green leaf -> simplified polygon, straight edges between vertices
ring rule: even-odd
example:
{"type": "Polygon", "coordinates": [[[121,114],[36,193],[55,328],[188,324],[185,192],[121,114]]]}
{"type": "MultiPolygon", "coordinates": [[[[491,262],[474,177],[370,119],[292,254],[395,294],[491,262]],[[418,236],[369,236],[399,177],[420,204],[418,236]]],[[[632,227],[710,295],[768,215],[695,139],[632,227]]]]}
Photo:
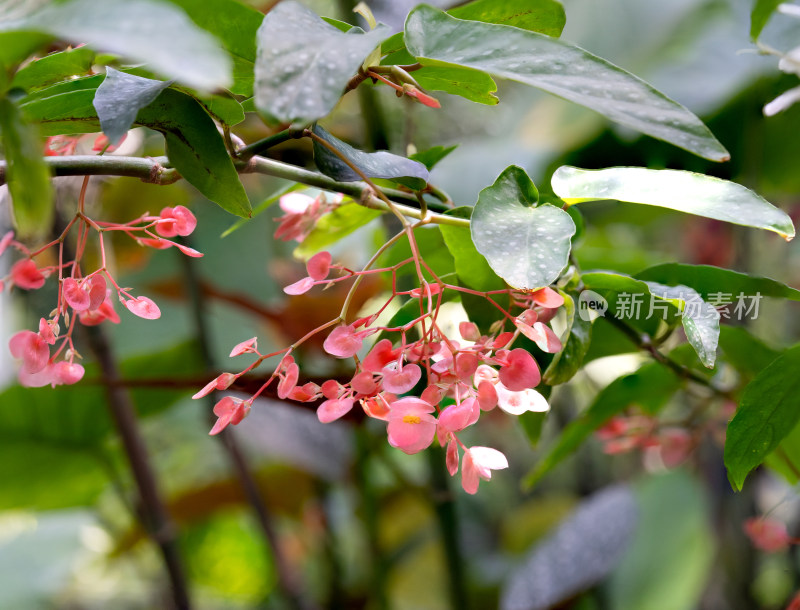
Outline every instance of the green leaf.
{"type": "Polygon", "coordinates": [[[665,300],[672,302],[681,312],[681,319],[685,333],[689,342],[695,350],[704,366],[708,368],[713,368],[715,362],[720,330],[720,314],[713,306],[703,300],[697,292],[687,286],[668,286],[652,282],[646,282],[651,294],[665,300]]]}
{"type": "Polygon", "coordinates": [[[255,105],[262,117],[269,123],[310,123],[329,114],[339,100],[348,82],[356,74],[365,58],[392,32],[385,26],[381,25],[366,34],[356,27],[346,34],[324,21],[312,11],[293,1],[284,1],[273,8],[267,15],[258,31],[258,52],[255,67],[255,105]]]}
{"type": "Polygon", "coordinates": [[[658,363],[653,362],[645,365],[635,372],[616,379],[598,393],[588,410],[566,426],[558,439],[555,447],[540,461],[526,478],[524,483],[527,488],[532,487],[557,465],[576,450],[587,437],[629,406],[636,404],[651,413],[658,411],[679,388],[681,382],[670,370],[658,363]]]}
{"type": "Polygon", "coordinates": [[[714,564],[715,552],[713,528],[705,488],[684,471],[680,470],[661,476],[643,478],[634,489],[639,517],[630,548],[608,581],[607,596],[609,608],[645,610],[688,610],[699,607],[714,564]]]}
{"type": "Polygon", "coordinates": [[[787,351],[759,373],[743,392],[736,414],[728,425],[724,453],[724,459],[728,472],[728,477],[734,489],[741,490],[748,473],[763,462],[766,457],[778,446],[781,441],[800,422],[800,377],[797,373],[800,368],[800,344],[787,351]]]}
{"type": "Polygon", "coordinates": [[[756,40],[774,12],[784,0],[755,0],[751,15],[751,19],[750,36],[752,40],[756,40]]]}
{"type": "Polygon", "coordinates": [[[706,175],[677,170],[656,170],[634,167],[619,167],[597,170],[585,170],[568,166],[557,168],[550,182],[555,193],[569,205],[585,201],[613,199],[628,202],[661,207],[750,227],[766,229],[775,232],[788,241],[794,237],[795,231],[791,218],[787,214],[748,189],[738,184],[706,175]]]}
{"type": "MultiPolygon", "coordinates": [[[[369,178],[389,179],[400,182],[418,191],[426,186],[429,173],[423,164],[385,151],[367,153],[356,149],[336,138],[316,124],[312,131],[338,151],[369,178]]],[[[322,173],[338,181],[349,182],[362,180],[360,176],[339,157],[326,147],[315,141],[313,145],[315,163],[322,173]]]]}
{"type": "Polygon", "coordinates": [[[548,412],[536,412],[528,411],[521,414],[516,418],[523,430],[531,446],[536,446],[540,440],[542,431],[548,415],[548,412]]]}
{"type": "Polygon", "coordinates": [[[116,145],[131,127],[135,120],[139,111],[153,102],[164,89],[169,86],[171,82],[153,80],[127,74],[108,67],[105,78],[96,91],[93,103],[103,131],[112,145],[116,145]]]}
{"type": "Polygon", "coordinates": [[[765,277],[751,275],[727,269],[706,265],[695,265],[676,263],[666,263],[646,269],[635,275],[638,279],[653,281],[669,285],[681,284],[693,288],[706,300],[720,295],[735,298],[740,294],[783,298],[800,301],[800,292],[778,281],[765,277]]]}
{"type": "Polygon", "coordinates": [[[494,94],[497,90],[497,86],[494,80],[484,72],[470,68],[444,63],[430,61],[421,69],[413,72],[412,76],[423,89],[431,91],[441,91],[451,94],[460,96],[470,101],[487,105],[495,105],[500,101],[494,94]]]}
{"type": "Polygon", "coordinates": [[[566,16],[563,6],[555,0],[475,0],[464,5],[456,7],[447,11],[450,15],[459,19],[506,25],[555,37],[560,36],[566,22],[566,16]]]}
{"type": "Polygon", "coordinates": [[[482,70],[493,76],[508,78],[539,88],[594,110],[610,119],[709,159],[719,161],[728,160],[729,154],[699,119],[685,108],[631,74],[577,47],[545,35],[508,26],[458,20],[430,6],[423,5],[411,11],[406,22],[404,39],[409,52],[425,64],[430,59],[482,70]]]}
{"type": "Polygon", "coordinates": [[[248,96],[253,95],[254,69],[256,54],[256,34],[265,16],[260,11],[235,0],[168,0],[173,4],[182,8],[196,25],[212,33],[218,38],[231,57],[233,68],[233,84],[228,88],[234,94],[248,96]]]}
{"type": "Polygon", "coordinates": [[[11,85],[11,78],[17,66],[50,40],[48,36],[34,32],[6,32],[0,23],[0,94],[4,93],[11,85]]]}
{"type": "Polygon", "coordinates": [[[97,88],[105,78],[101,75],[89,77],[76,79],[56,84],[30,94],[20,101],[20,106],[27,117],[38,123],[41,135],[48,136],[63,134],[85,133],[101,131],[100,123],[92,103],[97,88]]]}
{"type": "Polygon", "coordinates": [[[17,72],[10,86],[28,91],[42,88],[76,75],[84,76],[90,73],[95,55],[94,51],[87,47],[80,47],[50,54],[33,61],[17,72]]]}
{"type": "Polygon", "coordinates": [[[591,343],[592,335],[592,322],[588,319],[584,319],[577,310],[576,304],[577,294],[561,292],[564,299],[564,307],[567,319],[566,339],[564,341],[562,350],[556,353],[542,376],[544,383],[551,386],[568,382],[582,366],[586,354],[591,343]]]}
{"type": "Polygon", "coordinates": [[[316,253],[326,248],[330,245],[342,239],[380,216],[382,212],[370,209],[356,203],[345,203],[331,212],[321,217],[311,232],[294,251],[295,257],[306,260],[316,253]]]}
{"type": "MultiPolygon", "coordinates": [[[[439,225],[446,246],[454,260],[456,272],[462,285],[483,292],[506,289],[506,284],[492,269],[486,259],[476,248],[472,240],[470,229],[466,227],[459,227],[448,225],[439,225]]],[[[447,215],[463,218],[470,218],[472,208],[464,206],[447,211],[447,215]]]]}
{"type": "Polygon", "coordinates": [[[409,156],[410,159],[422,163],[429,170],[434,169],[432,168],[457,148],[457,145],[447,147],[441,146],[435,146],[426,150],[415,153],[409,156]]]}
{"type": "Polygon", "coordinates": [[[556,280],[567,264],[570,248],[570,239],[575,231],[575,224],[567,213],[551,205],[538,205],[538,192],[530,179],[520,167],[510,165],[497,179],[493,185],[482,190],[473,212],[471,224],[471,235],[476,248],[486,259],[493,270],[510,285],[519,289],[534,289],[546,286],[556,280]]]}
{"type": "Polygon", "coordinates": [[[0,30],[31,30],[45,33],[75,43],[84,43],[97,50],[116,54],[137,62],[147,63],[149,67],[163,75],[198,90],[209,92],[215,89],[228,87],[231,83],[231,60],[212,35],[194,25],[184,12],[167,4],[150,0],[71,0],[49,4],[21,21],[0,23],[0,30]]]}
{"type": "Polygon", "coordinates": [[[720,330],[719,346],[726,360],[736,369],[740,372],[752,376],[756,375],[778,357],[782,353],[767,345],[755,337],[743,327],[723,325],[720,330]]]}
{"type": "Polygon", "coordinates": [[[50,173],[43,160],[43,152],[42,143],[36,126],[28,123],[17,105],[7,98],[0,98],[0,133],[8,170],[7,182],[12,201],[11,206],[18,233],[25,237],[46,235],[51,227],[54,209],[53,192],[50,173]]]}

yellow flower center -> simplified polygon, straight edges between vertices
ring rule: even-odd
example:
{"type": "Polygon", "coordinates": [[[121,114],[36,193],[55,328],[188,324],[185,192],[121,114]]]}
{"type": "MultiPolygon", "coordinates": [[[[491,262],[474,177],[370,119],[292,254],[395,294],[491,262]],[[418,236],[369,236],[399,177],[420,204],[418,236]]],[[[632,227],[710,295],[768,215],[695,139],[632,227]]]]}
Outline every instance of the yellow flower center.
{"type": "Polygon", "coordinates": [[[402,418],[404,423],[414,424],[418,424],[421,422],[421,418],[419,416],[415,415],[406,415],[402,418]]]}

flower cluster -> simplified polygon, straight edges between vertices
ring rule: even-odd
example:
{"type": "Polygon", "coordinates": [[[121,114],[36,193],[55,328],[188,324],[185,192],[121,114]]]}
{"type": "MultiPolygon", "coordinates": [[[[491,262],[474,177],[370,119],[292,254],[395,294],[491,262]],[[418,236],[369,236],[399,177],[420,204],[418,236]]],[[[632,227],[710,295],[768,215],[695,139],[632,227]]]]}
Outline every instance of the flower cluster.
{"type": "MultiPolygon", "coordinates": [[[[480,479],[489,480],[493,470],[509,466],[505,456],[494,448],[464,445],[460,434],[478,422],[482,413],[498,408],[511,415],[550,410],[545,397],[534,389],[542,379],[537,361],[526,348],[513,346],[522,336],[534,342],[544,352],[555,353],[561,349],[561,341],[548,324],[563,303],[563,297],[549,286],[532,292],[509,289],[483,293],[441,281],[418,256],[412,230],[404,230],[412,247],[413,257],[389,268],[354,271],[333,263],[329,252],[319,252],[306,263],[307,276],[284,289],[287,294],[294,295],[355,278],[349,297],[357,289],[360,278],[371,273],[392,273],[392,294],[376,312],[351,321],[347,314],[348,298],[339,316],[307,334],[292,346],[271,354],[260,353],[255,337],[236,346],[230,355],[252,354],[256,361],[237,374],[224,372],[193,396],[197,398],[230,387],[235,380],[271,357],[282,356],[272,375],[253,396],[245,400],[225,395],[213,409],[218,419],[210,434],[216,434],[230,424],[238,424],[249,412],[254,400],[275,380],[278,398],[303,402],[317,402],[317,418],[325,424],[343,417],[358,404],[368,417],[385,421],[389,445],[411,455],[437,442],[446,448],[446,464],[451,476],[461,470],[463,488],[469,493],[476,493],[480,479]],[[348,382],[331,378],[320,385],[313,383],[299,384],[300,371],[292,352],[312,335],[329,330],[322,349],[335,358],[352,359],[355,368],[348,382]],[[459,337],[449,337],[441,330],[440,308],[449,291],[481,295],[497,308],[499,318],[484,335],[472,321],[459,324],[459,337]],[[380,325],[380,316],[397,296],[419,303],[419,316],[401,326],[380,325]],[[395,283],[398,268],[412,263],[418,271],[419,286],[411,290],[398,290],[395,283]],[[501,294],[510,300],[505,309],[493,298],[501,294]],[[433,280],[419,272],[424,266],[433,280]]],[[[299,221],[284,217],[282,223],[299,221]]]]}
{"type": "Polygon", "coordinates": [[[23,257],[12,265],[8,276],[0,279],[0,291],[7,287],[29,291],[40,289],[50,276],[56,276],[58,283],[57,304],[48,317],[40,319],[38,331],[22,330],[13,335],[9,342],[9,348],[13,357],[21,361],[18,377],[21,384],[28,387],[52,386],[77,383],[84,376],[84,368],[78,361],[81,357],[73,342],[73,333],[76,322],[90,327],[106,321],[119,324],[120,319],[114,308],[114,296],[134,315],[147,319],[160,318],[159,307],[149,297],[132,295],[130,289],[119,286],[106,264],[106,247],[104,236],[109,232],[122,232],[144,246],[158,248],[178,247],[185,255],[199,257],[203,254],[167,238],[190,235],[196,226],[196,219],[188,209],[182,206],[164,208],[158,216],[146,214],[128,223],[122,224],[94,221],[83,213],[86,180],[79,202],[79,211],[57,239],[33,252],[15,239],[12,231],[0,238],[0,256],[10,247],[16,249],[23,257]],[[100,267],[86,274],[81,265],[91,231],[97,233],[101,256],[100,267]],[[66,260],[63,245],[74,228],[78,234],[75,238],[76,250],[74,259],[66,260]],[[57,264],[36,263],[39,257],[52,248],[58,248],[57,264]]]}
{"type": "Polygon", "coordinates": [[[694,446],[695,442],[687,430],[681,427],[672,426],[660,427],[657,418],[636,415],[628,417],[618,416],[613,418],[596,432],[596,436],[603,444],[604,453],[611,455],[630,452],[636,450],[652,453],[657,453],[661,461],[666,468],[673,468],[686,460],[694,446]]]}

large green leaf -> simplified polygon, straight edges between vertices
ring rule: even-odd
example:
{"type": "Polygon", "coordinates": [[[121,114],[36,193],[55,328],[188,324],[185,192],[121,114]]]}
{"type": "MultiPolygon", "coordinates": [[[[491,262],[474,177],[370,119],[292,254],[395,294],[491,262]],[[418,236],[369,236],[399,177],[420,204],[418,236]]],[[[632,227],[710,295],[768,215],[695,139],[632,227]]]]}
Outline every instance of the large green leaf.
{"type": "Polygon", "coordinates": [[[476,248],[486,259],[493,270],[510,285],[519,289],[534,289],[546,286],[556,280],[567,264],[571,244],[570,239],[575,232],[575,226],[570,216],[562,210],[550,205],[538,205],[538,192],[525,171],[516,166],[509,166],[497,179],[493,185],[482,190],[473,212],[471,223],[471,235],[476,248]]]}
{"type": "Polygon", "coordinates": [[[617,379],[600,391],[586,412],[566,426],[559,437],[554,448],[542,458],[525,480],[525,485],[531,487],[580,446],[587,437],[629,406],[637,404],[649,412],[657,412],[679,388],[681,382],[670,370],[659,363],[654,362],[645,365],[635,372],[617,379]]]}
{"type": "Polygon", "coordinates": [[[0,24],[0,93],[4,93],[11,85],[11,78],[17,66],[38,49],[46,44],[49,40],[49,36],[34,32],[26,32],[4,31],[0,24]]]}
{"type": "Polygon", "coordinates": [[[355,203],[346,203],[320,218],[311,232],[295,250],[294,255],[299,258],[306,260],[314,254],[349,235],[381,215],[380,211],[374,210],[355,203]]]}
{"type": "Polygon", "coordinates": [[[231,92],[239,95],[252,96],[253,91],[255,56],[256,58],[256,33],[265,17],[260,11],[235,0],[168,0],[173,4],[180,6],[198,26],[214,34],[229,53],[233,63],[233,83],[229,88],[231,92]]]}
{"type": "Polygon", "coordinates": [[[791,218],[787,214],[748,189],[738,184],[710,176],[679,170],[656,170],[634,167],[619,167],[597,170],[585,170],[568,166],[564,166],[557,169],[552,178],[551,184],[554,192],[569,205],[585,201],[613,199],[626,202],[657,206],[746,226],[774,231],[787,240],[793,238],[795,231],[791,218]]]}
{"type": "Polygon", "coordinates": [[[797,373],[800,368],[800,344],[787,351],[759,373],[743,392],[737,412],[729,424],[727,430],[724,458],[729,480],[735,489],[741,490],[746,477],[751,470],[760,465],[800,421],[800,377],[797,373]]]}
{"type": "Polygon", "coordinates": [[[499,101],[495,94],[497,87],[495,81],[485,72],[465,67],[452,65],[427,65],[412,74],[417,83],[424,89],[432,91],[441,91],[451,94],[460,96],[470,101],[487,105],[496,105],[499,101]]]}
{"type": "Polygon", "coordinates": [[[512,79],[544,90],[592,109],[617,122],[715,161],[727,160],[730,156],[708,129],[694,114],[631,74],[577,47],[545,35],[508,26],[460,20],[424,4],[412,11],[406,21],[404,41],[409,52],[425,64],[430,64],[431,60],[475,68],[496,76],[512,79]]]}
{"type": "Polygon", "coordinates": [[[719,345],[726,361],[741,373],[751,376],[756,375],[778,357],[782,353],[770,347],[754,336],[745,327],[739,326],[722,325],[720,334],[719,345]]]}
{"type": "Polygon", "coordinates": [[[19,234],[23,236],[45,235],[50,231],[54,208],[53,195],[49,171],[43,160],[42,142],[35,125],[29,124],[16,104],[7,98],[0,98],[0,134],[8,168],[7,182],[12,201],[12,207],[15,223],[19,234]]]}
{"type": "MultiPolygon", "coordinates": [[[[354,148],[333,136],[316,124],[312,131],[346,158],[369,178],[389,179],[400,182],[416,190],[425,188],[429,174],[427,169],[422,163],[384,151],[367,153],[354,148]]],[[[363,179],[337,155],[327,148],[315,141],[313,146],[315,163],[322,173],[336,180],[345,182],[358,181],[363,179]]]]}
{"type": "Polygon", "coordinates": [[[566,22],[566,17],[564,9],[560,2],[553,0],[475,0],[447,11],[451,15],[459,19],[506,25],[555,37],[560,36],[566,22]]]}
{"type": "MultiPolygon", "coordinates": [[[[240,216],[249,216],[251,210],[249,201],[217,127],[202,105],[190,95],[167,88],[150,104],[138,112],[135,123],[161,132],[165,138],[169,160],[180,174],[206,197],[231,213],[240,216]]],[[[24,111],[39,121],[46,135],[100,131],[100,123],[93,105],[95,91],[103,80],[101,75],[52,86],[28,97],[23,102],[24,111]]]]}
{"type": "MultiPolygon", "coordinates": [[[[476,248],[472,240],[470,229],[466,227],[460,227],[448,225],[438,225],[445,243],[454,260],[456,272],[462,285],[475,290],[484,292],[505,289],[506,284],[492,269],[486,259],[476,248]]],[[[470,218],[472,208],[466,207],[458,207],[446,214],[463,218],[470,218]]]]}
{"type": "Polygon", "coordinates": [[[692,477],[682,470],[660,476],[643,478],[634,488],[639,518],[629,551],[608,581],[608,600],[610,608],[644,610],[690,610],[698,608],[713,567],[715,554],[713,530],[705,489],[692,477]]]}
{"type": "Polygon", "coordinates": [[[134,61],[147,63],[152,69],[167,77],[202,91],[209,91],[231,85],[231,60],[212,35],[194,25],[184,12],[167,4],[150,0],[70,0],[66,2],[55,2],[21,20],[0,24],[0,30],[8,31],[19,30],[42,32],[75,43],[85,43],[97,50],[117,54],[134,61]]]}
{"type": "Polygon", "coordinates": [[[124,73],[109,67],[106,72],[106,77],[96,91],[93,103],[103,131],[112,145],[116,145],[132,126],[140,110],[153,102],[164,89],[169,86],[171,82],[153,80],[124,73]]]}
{"type": "Polygon", "coordinates": [[[312,11],[293,1],[280,2],[268,13],[258,31],[258,52],[255,67],[255,102],[257,110],[266,121],[276,123],[309,123],[325,116],[332,110],[340,98],[350,78],[354,76],[365,59],[391,32],[386,26],[379,26],[366,34],[358,27],[344,33],[324,21],[312,11]]]}
{"type": "Polygon", "coordinates": [[[751,19],[750,36],[752,40],[756,40],[766,25],[772,15],[778,7],[784,0],[755,0],[751,15],[751,19]]]}
{"type": "Polygon", "coordinates": [[[569,381],[581,367],[591,342],[592,336],[592,322],[581,315],[576,306],[577,294],[562,293],[565,301],[564,308],[567,319],[566,339],[564,340],[562,350],[555,354],[553,359],[542,375],[542,379],[546,385],[557,385],[569,381]]]}
{"type": "Polygon", "coordinates": [[[87,47],[80,47],[46,55],[33,61],[17,72],[14,77],[11,86],[29,91],[42,88],[76,75],[83,76],[89,74],[95,57],[94,51],[87,47]]]}
{"type": "Polygon", "coordinates": [[[800,301],[800,291],[768,277],[756,276],[708,265],[696,265],[676,263],[666,263],[646,269],[636,274],[637,279],[671,285],[680,284],[693,288],[707,301],[713,296],[725,296],[730,301],[740,295],[756,295],[783,298],[800,301]]]}

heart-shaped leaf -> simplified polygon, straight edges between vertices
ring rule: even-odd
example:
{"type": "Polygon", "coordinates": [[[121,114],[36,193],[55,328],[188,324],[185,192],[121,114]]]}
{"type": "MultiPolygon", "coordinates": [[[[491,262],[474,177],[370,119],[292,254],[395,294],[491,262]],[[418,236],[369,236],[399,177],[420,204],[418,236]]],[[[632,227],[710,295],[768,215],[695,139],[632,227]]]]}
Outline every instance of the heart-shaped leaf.
{"type": "Polygon", "coordinates": [[[150,0],[71,0],[66,2],[53,2],[22,20],[0,24],[0,31],[17,30],[29,30],[41,32],[76,43],[85,43],[97,50],[118,54],[130,60],[147,63],[149,67],[163,75],[196,89],[209,92],[215,89],[228,87],[231,83],[231,61],[214,36],[196,26],[183,11],[167,4],[150,0]]]}
{"type": "Polygon", "coordinates": [[[735,416],[728,424],[724,454],[724,459],[730,481],[735,489],[740,490],[748,473],[760,464],[780,443],[783,438],[791,432],[800,419],[800,377],[797,373],[800,368],[800,344],[784,353],[758,374],[744,390],[735,416]]]}
{"type": "Polygon", "coordinates": [[[482,190],[473,212],[471,222],[471,235],[477,250],[485,257],[492,269],[512,287],[520,289],[534,289],[546,286],[556,280],[567,264],[571,245],[570,240],[576,229],[572,218],[561,209],[546,204],[537,206],[538,192],[525,171],[516,166],[509,166],[497,179],[493,185],[482,190]]]}
{"type": "Polygon", "coordinates": [[[103,82],[96,91],[93,103],[103,131],[112,145],[116,145],[133,124],[140,109],[152,103],[164,89],[170,85],[170,81],[158,81],[131,75],[121,72],[109,67],[106,71],[106,76],[103,82]]]}
{"type": "MultiPolygon", "coordinates": [[[[384,151],[368,153],[356,149],[336,138],[316,124],[312,131],[318,136],[334,148],[369,178],[388,179],[398,181],[415,190],[419,190],[425,187],[429,175],[427,169],[422,163],[384,151]]],[[[363,179],[339,157],[326,147],[315,141],[313,146],[315,163],[322,173],[336,180],[346,182],[358,181],[363,179]]]]}
{"type": "Polygon", "coordinates": [[[665,96],[637,77],[577,47],[551,37],[509,26],[460,20],[430,6],[422,5],[411,12],[406,20],[404,40],[409,52],[425,64],[431,60],[475,68],[496,76],[515,80],[541,89],[592,109],[614,121],[712,160],[719,161],[728,160],[729,154],[702,122],[683,106],[665,96]]]}
{"type": "Polygon", "coordinates": [[[309,123],[325,116],[332,110],[340,98],[350,78],[354,76],[365,59],[375,47],[391,34],[390,29],[382,25],[367,33],[355,27],[346,33],[327,23],[312,11],[293,1],[285,1],[274,7],[267,15],[258,31],[258,50],[255,67],[255,104],[258,111],[266,121],[274,123],[309,123]]]}
{"type": "Polygon", "coordinates": [[[657,206],[746,226],[769,230],[777,233],[788,241],[794,237],[795,231],[791,218],[785,213],[745,187],[725,180],[692,172],[676,170],[656,170],[634,167],[619,167],[597,170],[585,170],[568,166],[564,166],[557,169],[552,178],[551,185],[556,195],[569,204],[587,201],[613,199],[626,202],[657,206]]]}

